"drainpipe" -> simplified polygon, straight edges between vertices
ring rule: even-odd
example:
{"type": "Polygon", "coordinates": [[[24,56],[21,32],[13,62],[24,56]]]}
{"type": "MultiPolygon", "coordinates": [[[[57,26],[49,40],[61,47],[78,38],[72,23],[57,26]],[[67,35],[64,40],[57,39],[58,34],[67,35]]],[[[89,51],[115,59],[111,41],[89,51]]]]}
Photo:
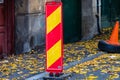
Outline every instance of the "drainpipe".
{"type": "Polygon", "coordinates": [[[110,26],[112,26],[112,14],[111,16],[112,8],[112,4],[111,0],[109,2],[109,7],[110,13],[109,11],[110,15],[110,26]]]}
{"type": "Polygon", "coordinates": [[[97,16],[96,14],[97,22],[97,29],[99,34],[103,33],[101,32],[100,23],[100,15],[99,17],[100,13],[99,11],[100,9],[99,10],[100,5],[99,0],[97,0],[97,16]]]}

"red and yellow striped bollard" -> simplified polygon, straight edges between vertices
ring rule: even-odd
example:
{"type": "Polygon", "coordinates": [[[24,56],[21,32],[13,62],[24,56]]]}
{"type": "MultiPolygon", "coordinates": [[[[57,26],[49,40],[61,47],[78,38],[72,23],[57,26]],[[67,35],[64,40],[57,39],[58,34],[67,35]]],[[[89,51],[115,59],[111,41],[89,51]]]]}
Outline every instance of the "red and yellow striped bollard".
{"type": "Polygon", "coordinates": [[[63,38],[62,34],[63,36],[62,32],[63,34],[62,27],[62,3],[60,2],[47,2],[46,5],[46,71],[49,72],[59,73],[63,71],[63,38]]]}

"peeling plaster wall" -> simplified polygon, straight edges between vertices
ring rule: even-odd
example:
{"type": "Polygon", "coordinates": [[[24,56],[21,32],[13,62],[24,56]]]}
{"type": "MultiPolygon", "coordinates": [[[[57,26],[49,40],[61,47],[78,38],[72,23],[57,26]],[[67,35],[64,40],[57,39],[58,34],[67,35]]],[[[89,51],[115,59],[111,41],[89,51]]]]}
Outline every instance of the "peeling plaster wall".
{"type": "MultiPolygon", "coordinates": [[[[97,13],[97,4],[96,0],[82,0],[82,40],[88,40],[92,38],[96,35],[98,34],[97,21],[96,15],[97,13]]],[[[99,16],[99,21],[101,27],[101,18],[100,20],[101,16],[101,13],[99,10],[100,13],[98,14],[99,16]]]]}
{"type": "MultiPolygon", "coordinates": [[[[58,0],[15,0],[15,24],[16,22],[15,27],[15,50],[17,54],[20,53],[27,52],[36,47],[37,46],[41,46],[45,45],[45,5],[46,1],[60,1],[58,0]]],[[[92,37],[98,33],[97,30],[97,21],[95,16],[97,12],[96,11],[96,0],[81,0],[82,2],[82,39],[85,40],[91,39],[92,37]]]]}
{"type": "Polygon", "coordinates": [[[29,52],[29,51],[37,46],[41,46],[45,44],[45,15],[44,10],[45,6],[44,3],[45,5],[45,0],[16,0],[15,3],[16,8],[15,9],[15,24],[16,22],[15,27],[15,51],[18,55],[20,53],[29,52]]]}

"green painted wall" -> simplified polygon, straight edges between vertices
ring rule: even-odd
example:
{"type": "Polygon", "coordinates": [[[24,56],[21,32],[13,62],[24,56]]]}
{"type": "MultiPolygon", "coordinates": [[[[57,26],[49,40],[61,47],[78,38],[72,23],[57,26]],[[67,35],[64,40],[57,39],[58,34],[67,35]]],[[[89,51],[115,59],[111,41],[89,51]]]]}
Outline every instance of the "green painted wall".
{"type": "Polygon", "coordinates": [[[113,25],[116,20],[119,20],[120,16],[120,0],[101,0],[102,14],[102,27],[114,26],[113,25]]]}
{"type": "Polygon", "coordinates": [[[63,4],[63,23],[64,37],[64,43],[72,42],[80,40],[81,34],[81,4],[80,0],[62,0],[63,4]]]}

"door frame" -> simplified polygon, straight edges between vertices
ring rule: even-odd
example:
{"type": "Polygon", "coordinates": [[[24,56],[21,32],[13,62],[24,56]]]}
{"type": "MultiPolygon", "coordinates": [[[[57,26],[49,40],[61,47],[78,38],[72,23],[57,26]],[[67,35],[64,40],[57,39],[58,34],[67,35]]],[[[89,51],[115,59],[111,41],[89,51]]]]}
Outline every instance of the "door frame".
{"type": "Polygon", "coordinates": [[[14,2],[15,4],[14,0],[4,0],[5,2],[5,19],[6,33],[7,33],[5,37],[6,45],[5,43],[6,47],[5,53],[8,55],[14,53],[14,24],[15,12],[14,11],[15,9],[14,4],[15,6],[14,2]]]}

